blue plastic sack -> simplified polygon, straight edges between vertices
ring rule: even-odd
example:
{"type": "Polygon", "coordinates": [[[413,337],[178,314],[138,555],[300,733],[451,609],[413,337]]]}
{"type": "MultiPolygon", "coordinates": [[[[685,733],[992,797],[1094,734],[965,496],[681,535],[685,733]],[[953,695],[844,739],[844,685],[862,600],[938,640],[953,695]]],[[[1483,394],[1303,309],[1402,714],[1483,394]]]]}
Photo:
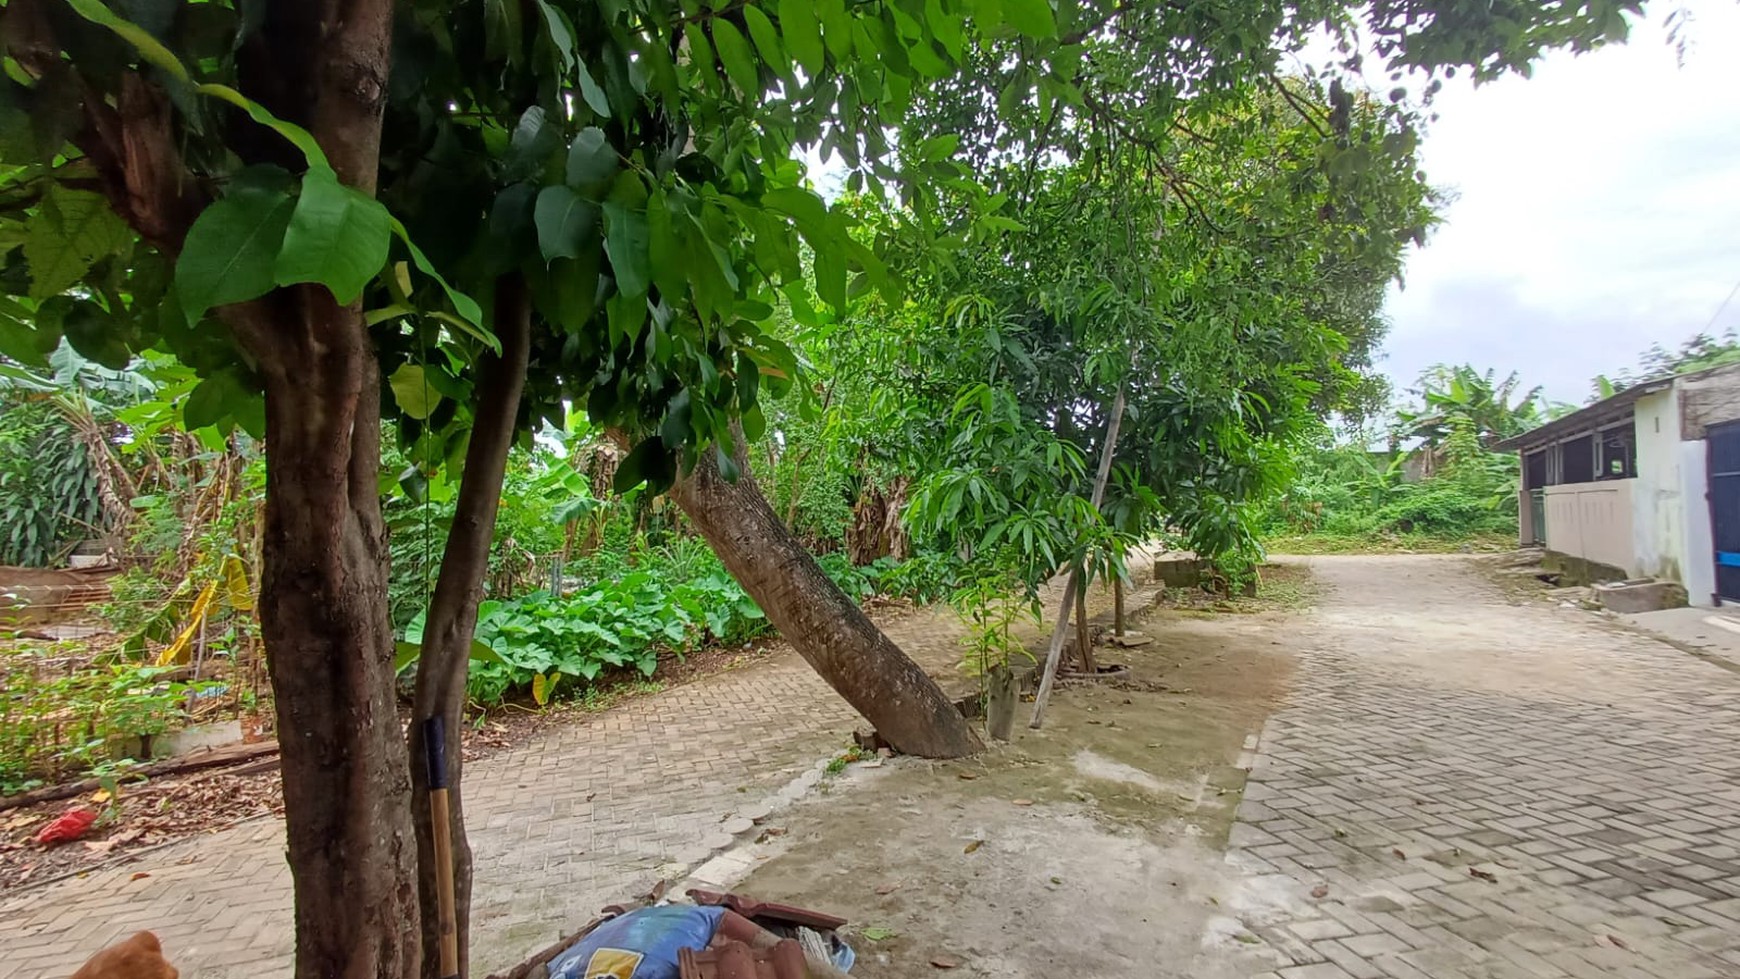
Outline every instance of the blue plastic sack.
{"type": "Polygon", "coordinates": [[[726,909],[719,907],[664,906],[636,910],[607,921],[575,945],[557,956],[549,965],[549,979],[679,979],[678,953],[683,947],[698,950],[707,948],[726,909]]]}

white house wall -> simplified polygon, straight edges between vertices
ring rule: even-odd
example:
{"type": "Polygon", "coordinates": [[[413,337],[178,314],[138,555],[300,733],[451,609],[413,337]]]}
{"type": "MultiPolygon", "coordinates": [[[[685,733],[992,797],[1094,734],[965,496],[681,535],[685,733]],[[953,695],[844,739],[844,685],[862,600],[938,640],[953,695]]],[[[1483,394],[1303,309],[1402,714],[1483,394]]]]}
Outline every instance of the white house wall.
{"type": "Polygon", "coordinates": [[[1688,557],[1682,564],[1682,583],[1687,590],[1689,603],[1696,605],[1711,605],[1716,591],[1713,532],[1710,508],[1708,504],[1708,453],[1706,441],[1700,440],[1679,442],[1682,497],[1686,502],[1683,512],[1685,553],[1688,557]]]}
{"type": "MultiPolygon", "coordinates": [[[[1686,513],[1689,504],[1683,474],[1681,443],[1681,420],[1676,389],[1672,388],[1638,398],[1634,407],[1637,476],[1632,487],[1634,568],[1631,573],[1684,583],[1688,563],[1686,513]]],[[[1701,489],[1694,498],[1700,504],[1703,498],[1701,489]]]]}
{"type": "Polygon", "coordinates": [[[1638,574],[1635,544],[1633,490],[1634,479],[1619,479],[1585,483],[1556,485],[1545,488],[1546,520],[1546,547],[1550,550],[1615,568],[1632,577],[1638,574]]]}

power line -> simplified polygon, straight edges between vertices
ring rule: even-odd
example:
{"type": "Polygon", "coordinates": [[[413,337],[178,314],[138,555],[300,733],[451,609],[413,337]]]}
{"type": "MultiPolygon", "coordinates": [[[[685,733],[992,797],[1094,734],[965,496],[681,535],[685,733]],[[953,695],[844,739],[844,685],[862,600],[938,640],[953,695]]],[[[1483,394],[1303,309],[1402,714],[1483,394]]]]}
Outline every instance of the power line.
{"type": "Polygon", "coordinates": [[[1714,325],[1722,313],[1740,292],[1740,281],[1737,281],[1734,287],[1717,309],[1701,332],[1707,334],[1714,325]]]}

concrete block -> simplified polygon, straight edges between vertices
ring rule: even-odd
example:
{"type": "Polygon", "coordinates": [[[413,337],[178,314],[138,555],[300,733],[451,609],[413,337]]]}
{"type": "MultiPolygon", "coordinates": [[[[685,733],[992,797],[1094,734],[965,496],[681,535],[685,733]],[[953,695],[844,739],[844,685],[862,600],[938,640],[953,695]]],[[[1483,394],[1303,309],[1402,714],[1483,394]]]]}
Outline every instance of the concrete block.
{"type": "Polygon", "coordinates": [[[1593,587],[1594,597],[1608,610],[1623,614],[1632,614],[1686,606],[1687,602],[1686,590],[1677,583],[1647,579],[1632,579],[1617,582],[1597,584],[1593,587]]]}
{"type": "Polygon", "coordinates": [[[1186,588],[1199,586],[1201,580],[1202,562],[1191,555],[1190,557],[1158,558],[1152,563],[1153,582],[1176,588],[1186,588]]]}

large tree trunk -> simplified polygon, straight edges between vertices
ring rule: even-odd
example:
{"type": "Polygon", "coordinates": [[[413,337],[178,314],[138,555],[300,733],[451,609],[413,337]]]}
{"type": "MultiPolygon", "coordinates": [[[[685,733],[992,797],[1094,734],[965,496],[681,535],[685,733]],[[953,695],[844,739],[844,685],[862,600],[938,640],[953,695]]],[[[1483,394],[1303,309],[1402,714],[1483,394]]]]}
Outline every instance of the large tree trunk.
{"type": "Polygon", "coordinates": [[[527,371],[530,341],[530,311],[523,283],[516,275],[497,284],[494,324],[504,352],[483,362],[476,390],[472,428],[455,510],[426,620],[414,692],[414,717],[409,731],[410,773],[414,788],[413,813],[418,846],[420,903],[422,908],[423,976],[437,978],[439,930],[432,817],[427,805],[428,773],[424,764],[423,721],[436,715],[444,719],[455,896],[460,975],[467,974],[472,855],[466,837],[462,806],[460,725],[470,653],[506,467],[527,371]]]}
{"type": "Polygon", "coordinates": [[[414,977],[418,968],[415,844],[409,812],[409,779],[393,689],[393,639],[387,605],[387,549],[378,496],[380,375],[359,310],[340,307],[323,287],[303,287],[276,294],[237,313],[243,332],[284,355],[266,364],[267,480],[259,609],[277,712],[289,861],[295,893],[296,977],[414,977]]]}
{"type": "MultiPolygon", "coordinates": [[[[420,972],[416,859],[407,758],[393,684],[394,643],[387,601],[388,552],[379,499],[381,374],[358,302],[341,307],[324,286],[286,288],[224,315],[266,379],[267,500],[262,548],[261,624],[278,716],[289,862],[295,890],[296,979],[409,979],[420,972]]],[[[312,132],[342,181],[367,195],[375,192],[390,53],[392,0],[325,0],[314,4],[269,3],[266,23],[241,59],[246,88],[312,132]]],[[[266,145],[281,154],[283,143],[261,128],[266,145]]]]}
{"type": "Polygon", "coordinates": [[[894,746],[904,753],[935,758],[961,757],[979,751],[983,746],[967,722],[934,682],[870,621],[861,609],[833,583],[772,510],[744,463],[736,483],[724,478],[711,450],[703,452],[694,471],[680,479],[670,492],[740,584],[802,657],[894,746]]]}

